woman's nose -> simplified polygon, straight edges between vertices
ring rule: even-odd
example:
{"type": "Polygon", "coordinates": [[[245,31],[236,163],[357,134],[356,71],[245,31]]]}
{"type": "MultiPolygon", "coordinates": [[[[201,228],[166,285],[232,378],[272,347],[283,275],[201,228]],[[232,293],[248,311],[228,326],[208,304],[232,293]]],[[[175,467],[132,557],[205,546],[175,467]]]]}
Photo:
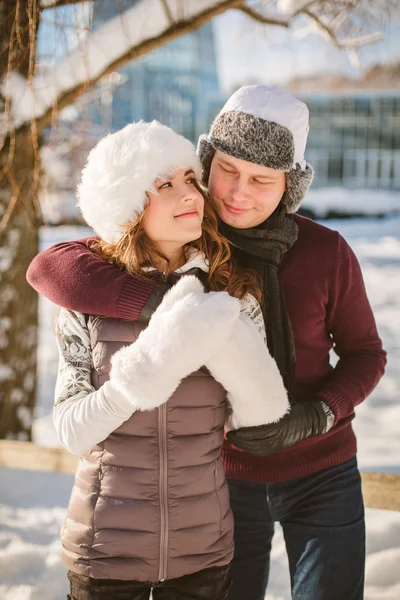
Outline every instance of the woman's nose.
{"type": "Polygon", "coordinates": [[[196,188],[192,185],[187,185],[183,187],[181,197],[184,201],[196,199],[198,197],[199,193],[196,188]]]}

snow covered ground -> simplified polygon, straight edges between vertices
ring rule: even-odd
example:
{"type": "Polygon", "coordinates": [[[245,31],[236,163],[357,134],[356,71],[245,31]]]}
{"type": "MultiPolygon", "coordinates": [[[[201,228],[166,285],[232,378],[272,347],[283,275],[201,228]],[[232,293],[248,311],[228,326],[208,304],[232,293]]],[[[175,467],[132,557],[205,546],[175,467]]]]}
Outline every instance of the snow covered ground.
{"type": "MultiPolygon", "coordinates": [[[[388,356],[387,374],[367,401],[358,408],[355,428],[358,438],[360,467],[365,470],[400,473],[400,437],[398,431],[400,412],[398,393],[400,385],[400,251],[400,216],[383,219],[368,219],[325,222],[329,227],[339,230],[350,243],[361,261],[368,292],[388,356]]],[[[59,532],[65,513],[73,478],[69,475],[0,469],[0,599],[5,600],[63,600],[67,592],[65,569],[60,560],[59,532]]],[[[400,596],[400,514],[368,509],[367,514],[367,556],[366,600],[398,600],[400,596]]],[[[35,442],[52,445],[56,442],[51,420],[51,410],[57,359],[52,332],[52,317],[55,307],[42,299],[40,307],[41,324],[39,354],[39,403],[34,429],[35,442]]],[[[283,537],[279,526],[274,540],[272,559],[272,571],[267,600],[290,600],[289,579],[283,537]]],[[[83,237],[87,231],[82,228],[44,228],[42,232],[42,248],[62,240],[83,237]]]]}

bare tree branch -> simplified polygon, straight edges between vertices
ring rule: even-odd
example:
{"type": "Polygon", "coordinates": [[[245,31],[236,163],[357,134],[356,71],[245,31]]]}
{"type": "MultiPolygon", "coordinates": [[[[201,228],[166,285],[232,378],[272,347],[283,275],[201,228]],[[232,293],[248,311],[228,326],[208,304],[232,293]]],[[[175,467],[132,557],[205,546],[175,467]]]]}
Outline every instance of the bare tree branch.
{"type": "Polygon", "coordinates": [[[19,195],[20,188],[17,185],[14,177],[10,178],[9,175],[10,171],[7,171],[6,175],[11,187],[13,193],[8,207],[2,218],[0,222],[0,231],[5,228],[13,212],[17,202],[19,195]]]}
{"type": "Polygon", "coordinates": [[[297,10],[292,13],[291,16],[292,17],[298,16],[301,13],[306,9],[317,3],[318,5],[320,2],[320,0],[312,0],[305,2],[297,8],[297,10]]]}
{"type": "MultiPolygon", "coordinates": [[[[128,48],[126,52],[108,65],[103,71],[94,78],[90,78],[64,93],[57,100],[58,111],[62,109],[74,102],[74,100],[84,93],[105,76],[119,69],[135,58],[135,59],[152,51],[173,40],[202,26],[218,15],[223,14],[226,10],[240,8],[243,4],[243,0],[224,0],[189,19],[185,19],[175,23],[160,35],[146,40],[136,46],[128,48]]],[[[37,119],[37,128],[39,132],[51,122],[53,107],[50,107],[44,114],[37,119]]],[[[29,125],[25,123],[20,128],[24,128],[29,125]]]]}
{"type": "Polygon", "coordinates": [[[166,15],[171,26],[172,25],[174,24],[174,20],[167,0],[160,0],[166,15]]]}
{"type": "Polygon", "coordinates": [[[93,2],[96,0],[41,0],[40,5],[40,9],[43,10],[49,8],[57,8],[62,6],[78,4],[82,4],[87,1],[93,2]]]}
{"type": "Polygon", "coordinates": [[[347,50],[362,46],[382,39],[383,35],[381,32],[377,32],[357,37],[359,38],[346,39],[342,40],[338,39],[337,35],[333,27],[330,26],[326,23],[318,16],[308,9],[304,9],[303,13],[316,23],[318,27],[324,31],[330,41],[332,41],[338,48],[347,50]]]}
{"type": "MultiPolygon", "coordinates": [[[[346,23],[346,9],[351,12],[357,5],[357,0],[342,0],[338,4],[332,0],[306,0],[296,4],[296,10],[281,16],[255,10],[254,4],[248,5],[245,0],[218,0],[205,3],[208,7],[203,9],[195,15],[185,16],[183,11],[178,15],[174,14],[168,0],[159,0],[164,10],[164,29],[153,30],[148,36],[137,37],[119,51],[110,54],[109,62],[104,62],[97,71],[88,69],[86,74],[75,81],[70,83],[71,87],[57,90],[49,101],[43,100],[43,112],[37,111],[36,120],[38,133],[51,123],[56,111],[61,110],[75,101],[77,97],[86,92],[104,77],[119,69],[131,61],[154,50],[171,41],[202,26],[213,18],[231,9],[239,10],[254,20],[266,25],[288,28],[294,18],[301,14],[306,15],[315,29],[306,28],[307,31],[319,31],[339,48],[345,50],[354,64],[356,52],[355,48],[375,41],[382,36],[378,33],[357,36],[350,39],[346,36],[339,36],[338,32],[346,23]]],[[[83,0],[41,0],[42,6],[52,4],[77,4],[83,0]]],[[[18,130],[28,128],[28,122],[23,118],[15,126],[18,130]]],[[[36,94],[35,89],[32,85],[32,98],[36,94]]]]}
{"type": "Polygon", "coordinates": [[[280,26],[288,28],[289,26],[289,19],[283,19],[274,17],[270,15],[265,15],[256,11],[248,6],[243,5],[243,6],[238,7],[238,11],[239,10],[250,17],[254,20],[263,24],[268,25],[280,26]]]}

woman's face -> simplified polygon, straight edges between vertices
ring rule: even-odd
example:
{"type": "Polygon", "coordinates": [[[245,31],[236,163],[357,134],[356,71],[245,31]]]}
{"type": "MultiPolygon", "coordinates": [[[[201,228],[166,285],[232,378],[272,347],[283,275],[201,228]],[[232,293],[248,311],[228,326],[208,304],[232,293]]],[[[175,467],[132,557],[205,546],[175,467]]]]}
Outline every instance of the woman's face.
{"type": "Polygon", "coordinates": [[[142,221],[143,227],[148,237],[155,242],[161,251],[168,255],[182,247],[187,243],[202,237],[202,224],[204,208],[204,197],[195,185],[196,181],[194,173],[191,168],[179,170],[172,178],[155,181],[155,187],[158,193],[148,193],[149,201],[142,221]]]}

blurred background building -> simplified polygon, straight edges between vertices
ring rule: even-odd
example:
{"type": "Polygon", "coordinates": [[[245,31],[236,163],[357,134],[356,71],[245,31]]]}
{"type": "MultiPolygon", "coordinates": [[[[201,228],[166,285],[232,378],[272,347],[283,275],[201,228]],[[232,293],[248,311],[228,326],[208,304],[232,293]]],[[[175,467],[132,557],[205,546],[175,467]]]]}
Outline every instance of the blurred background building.
{"type": "MultiPolygon", "coordinates": [[[[200,134],[207,130],[210,119],[210,106],[219,105],[223,102],[217,71],[213,24],[209,23],[199,29],[179,38],[122,68],[115,78],[115,86],[99,96],[101,101],[93,104],[91,108],[92,120],[107,130],[117,130],[132,121],[143,120],[148,121],[156,119],[171,127],[176,131],[195,142],[200,134]]],[[[95,2],[93,6],[91,29],[96,30],[113,16],[119,16],[122,7],[120,3],[95,2]]]]}
{"type": "Polygon", "coordinates": [[[347,91],[335,93],[328,92],[301,96],[310,109],[310,130],[306,154],[316,173],[314,185],[325,186],[337,185],[354,188],[385,189],[400,189],[400,92],[395,91],[347,91]]]}
{"type": "MultiPolygon", "coordinates": [[[[305,101],[310,109],[310,128],[306,157],[316,170],[312,189],[337,187],[353,189],[400,190],[400,71],[399,52],[382,64],[375,64],[371,58],[377,51],[377,46],[367,49],[369,67],[355,76],[343,67],[343,52],[339,56],[331,44],[325,52],[324,64],[330,66],[339,61],[337,71],[319,70],[315,60],[315,71],[305,72],[299,60],[304,53],[304,65],[310,63],[310,55],[319,57],[313,38],[302,55],[288,33],[281,50],[272,44],[261,47],[258,33],[251,29],[252,25],[236,15],[224,15],[199,29],[177,39],[110,74],[75,104],[61,113],[57,125],[47,135],[48,149],[43,150],[43,165],[48,175],[43,178],[41,201],[47,220],[52,223],[69,222],[80,218],[76,210],[75,189],[88,152],[102,136],[133,121],[158,119],[197,144],[198,135],[208,131],[212,121],[234,89],[249,83],[278,83],[305,101]],[[288,47],[292,53],[289,62],[284,57],[288,47]],[[251,72],[260,56],[264,62],[251,72]],[[281,61],[282,81],[277,77],[281,61]],[[237,54],[237,42],[240,40],[241,53],[237,54]],[[250,61],[254,47],[254,59],[250,61]]],[[[139,0],[120,0],[113,2],[100,0],[86,5],[85,24],[86,30],[97,30],[112,18],[121,18],[121,14],[139,0]]],[[[46,55],[47,44],[38,47],[44,64],[49,64],[54,57],[46,55]]],[[[49,38],[49,31],[44,28],[39,40],[49,38]]],[[[64,25],[68,21],[65,11],[60,19],[64,25]]],[[[399,39],[400,31],[395,30],[395,39],[399,39]]],[[[391,45],[385,42],[384,49],[391,45]]]]}

